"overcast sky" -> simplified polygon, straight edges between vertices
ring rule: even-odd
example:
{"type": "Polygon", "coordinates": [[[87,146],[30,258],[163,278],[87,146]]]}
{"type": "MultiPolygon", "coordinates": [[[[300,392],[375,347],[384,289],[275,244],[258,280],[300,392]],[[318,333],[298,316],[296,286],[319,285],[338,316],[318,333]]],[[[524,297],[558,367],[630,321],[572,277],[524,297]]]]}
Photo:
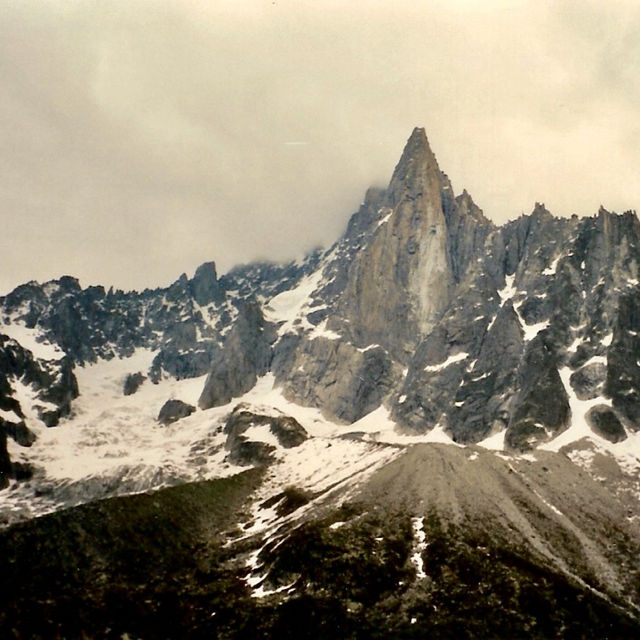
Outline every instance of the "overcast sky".
{"type": "Polygon", "coordinates": [[[0,6],[0,199],[0,294],[23,282],[76,274],[84,285],[101,283],[127,289],[167,284],[207,260],[216,260],[219,272],[255,258],[287,259],[337,239],[370,184],[386,185],[413,126],[424,126],[440,164],[459,193],[464,187],[496,223],[530,212],[537,199],[558,215],[592,215],[600,205],[619,212],[640,206],[640,4],[635,0],[477,0],[274,0],[99,0],[3,0],[0,6]]]}

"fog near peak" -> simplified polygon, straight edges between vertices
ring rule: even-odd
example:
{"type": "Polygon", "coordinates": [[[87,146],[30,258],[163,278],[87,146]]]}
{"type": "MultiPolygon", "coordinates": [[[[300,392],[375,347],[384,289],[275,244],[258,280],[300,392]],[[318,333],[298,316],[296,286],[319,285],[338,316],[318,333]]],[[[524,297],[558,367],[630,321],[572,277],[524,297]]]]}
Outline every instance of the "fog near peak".
{"type": "Polygon", "coordinates": [[[0,292],[29,279],[44,280],[67,273],[80,277],[82,284],[103,283],[131,289],[166,284],[206,260],[216,260],[219,272],[258,257],[286,260],[337,238],[369,185],[385,186],[414,126],[424,127],[442,170],[448,174],[458,194],[465,187],[490,218],[499,223],[530,210],[538,199],[557,215],[594,214],[600,204],[617,211],[637,207],[639,189],[640,13],[634,2],[451,2],[321,1],[152,2],[141,0],[93,3],[53,0],[49,3],[8,1],[0,14],[0,64],[4,89],[0,98],[2,224],[0,292]]]}

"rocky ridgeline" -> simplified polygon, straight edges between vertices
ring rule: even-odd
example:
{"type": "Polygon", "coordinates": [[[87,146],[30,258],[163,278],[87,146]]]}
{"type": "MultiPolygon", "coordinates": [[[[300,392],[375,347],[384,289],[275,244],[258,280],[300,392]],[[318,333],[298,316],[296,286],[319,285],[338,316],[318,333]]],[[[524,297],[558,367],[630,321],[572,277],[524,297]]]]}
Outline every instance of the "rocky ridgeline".
{"type": "Polygon", "coordinates": [[[371,189],[340,240],[323,259],[304,303],[295,309],[295,317],[277,317],[285,292],[262,306],[265,317],[254,312],[254,332],[242,329],[248,339],[240,341],[232,330],[220,358],[216,359],[200,402],[202,408],[222,404],[245,391],[250,382],[270,368],[287,397],[301,404],[318,407],[330,418],[350,424],[384,403],[394,419],[407,432],[424,433],[439,425],[457,442],[474,443],[505,430],[506,447],[524,451],[551,439],[570,425],[573,416],[570,400],[602,400],[586,417],[592,429],[615,442],[640,427],[637,399],[640,372],[636,305],[640,256],[640,225],[634,212],[618,215],[602,209],[592,218],[556,218],[539,203],[531,213],[498,228],[485,217],[466,191],[456,198],[448,178],[440,170],[422,128],[413,131],[387,190],[371,189]],[[270,356],[254,367],[248,363],[255,351],[255,339],[266,325],[278,338],[263,339],[262,351],[270,356]],[[229,379],[228,368],[248,365],[240,384],[220,386],[220,378],[229,379]]]}
{"type": "Polygon", "coordinates": [[[79,392],[73,369],[102,359],[127,358],[138,348],[151,349],[157,353],[148,371],[132,371],[123,382],[123,395],[132,395],[147,378],[154,384],[167,377],[179,379],[201,376],[210,370],[214,359],[220,355],[225,334],[234,326],[234,320],[247,301],[275,295],[284,288],[293,286],[317,264],[319,254],[315,251],[300,262],[278,265],[259,263],[237,267],[218,279],[214,262],[202,264],[191,279],[184,274],[169,287],[139,292],[127,292],[96,286],[82,288],[77,279],[68,276],[43,284],[32,282],[20,286],[0,300],[0,449],[0,485],[5,486],[10,478],[28,475],[28,471],[10,462],[5,439],[10,436],[20,445],[29,446],[36,437],[28,428],[28,415],[50,427],[71,412],[71,401],[79,392]],[[10,337],[16,328],[26,329],[34,341],[56,349],[42,354],[35,344],[29,350],[10,337]],[[16,388],[17,381],[24,383],[30,392],[20,400],[16,388]]]}
{"type": "Polygon", "coordinates": [[[22,347],[6,337],[0,345],[0,466],[5,477],[13,472],[5,448],[7,435],[24,444],[20,424],[27,412],[18,399],[14,382],[21,377],[48,406],[37,417],[50,425],[69,412],[76,389],[73,366],[131,354],[141,346],[157,352],[149,371],[130,371],[122,392],[132,394],[147,377],[154,384],[166,377],[186,378],[209,374],[199,402],[201,409],[222,405],[252,388],[260,376],[271,371],[288,400],[319,408],[329,419],[349,425],[383,404],[402,431],[415,434],[440,427],[459,443],[474,443],[504,431],[506,447],[524,451],[545,442],[569,427],[581,400],[590,402],[585,419],[595,432],[616,443],[640,427],[640,317],[639,300],[640,224],[634,212],[617,215],[601,209],[595,217],[556,218],[539,203],[531,213],[498,227],[487,219],[466,191],[455,197],[451,182],[440,169],[422,128],[414,130],[386,189],[370,188],[342,238],[327,252],[314,251],[303,260],[285,265],[259,263],[238,267],[218,278],[214,263],[204,263],[190,280],[185,274],[169,287],[137,293],[82,287],[71,276],[41,285],[31,281],[0,299],[0,333],[19,326],[60,349],[60,357],[46,359],[22,347]],[[26,369],[42,372],[24,378],[26,369]]]}

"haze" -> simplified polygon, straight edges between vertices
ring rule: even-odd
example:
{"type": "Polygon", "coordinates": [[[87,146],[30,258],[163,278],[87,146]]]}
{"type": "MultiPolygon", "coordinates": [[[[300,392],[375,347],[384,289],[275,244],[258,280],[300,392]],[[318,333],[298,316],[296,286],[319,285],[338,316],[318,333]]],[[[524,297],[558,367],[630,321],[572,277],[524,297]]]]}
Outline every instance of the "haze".
{"type": "Polygon", "coordinates": [[[25,1],[5,0],[0,11],[0,105],[1,165],[0,294],[30,279],[43,281],[70,273],[84,285],[100,283],[127,289],[165,285],[207,260],[216,260],[219,273],[250,259],[293,259],[316,245],[330,245],[339,235],[370,184],[385,186],[413,126],[424,126],[442,169],[450,176],[457,194],[465,187],[490,218],[499,223],[527,212],[540,200],[556,215],[593,215],[601,204],[618,212],[637,207],[640,200],[640,7],[636,1],[428,1],[222,0],[25,1]]]}

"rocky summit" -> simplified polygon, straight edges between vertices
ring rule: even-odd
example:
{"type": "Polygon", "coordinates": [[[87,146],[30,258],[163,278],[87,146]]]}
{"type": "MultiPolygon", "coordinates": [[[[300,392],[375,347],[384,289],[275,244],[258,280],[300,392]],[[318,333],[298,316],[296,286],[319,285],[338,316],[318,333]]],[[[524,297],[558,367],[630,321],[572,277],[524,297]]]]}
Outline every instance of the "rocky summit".
{"type": "Polygon", "coordinates": [[[439,166],[423,129],[414,129],[386,188],[371,187],[334,246],[286,264],[252,263],[220,275],[211,261],[167,287],[137,292],[83,286],[73,277],[21,285],[0,300],[0,570],[4,596],[0,622],[3,637],[347,637],[636,637],[640,632],[640,247],[640,224],[634,211],[616,214],[602,208],[592,217],[555,218],[543,205],[498,227],[464,190],[458,196],[439,166]]]}

